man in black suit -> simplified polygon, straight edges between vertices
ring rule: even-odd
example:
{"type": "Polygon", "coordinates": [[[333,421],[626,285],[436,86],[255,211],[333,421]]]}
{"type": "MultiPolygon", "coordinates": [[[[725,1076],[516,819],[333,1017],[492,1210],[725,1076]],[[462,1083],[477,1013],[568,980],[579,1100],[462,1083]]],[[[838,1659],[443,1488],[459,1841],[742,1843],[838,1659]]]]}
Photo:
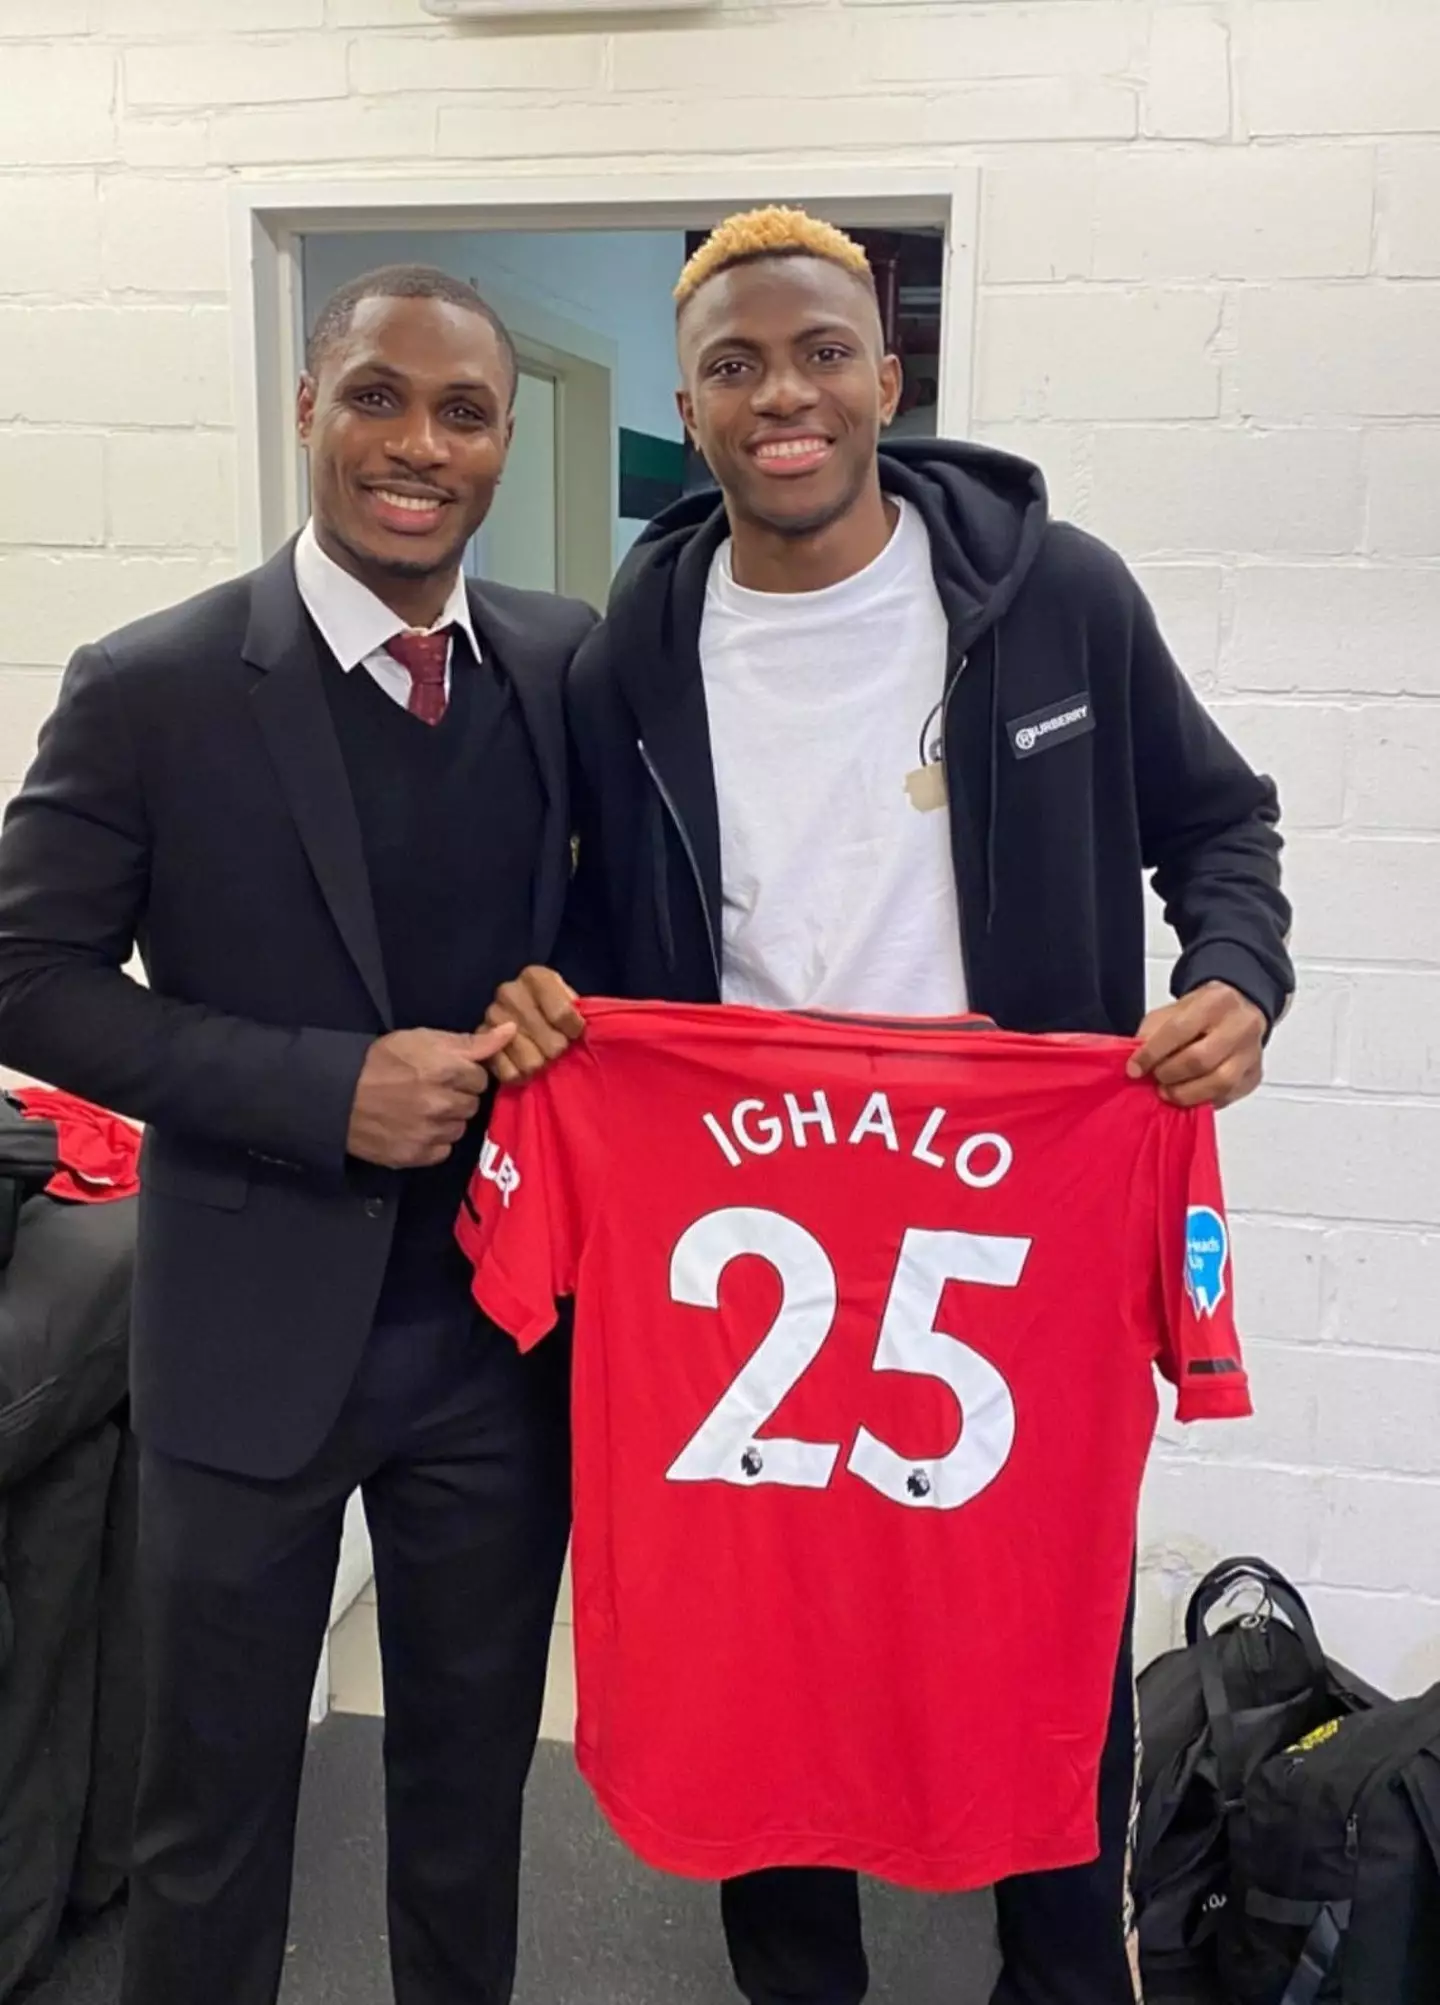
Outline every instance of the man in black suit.
{"type": "Polygon", "coordinates": [[[505,2005],[514,1977],[520,1800],[535,1741],[568,1516],[564,1358],[546,1346],[526,1359],[473,1309],[451,1229],[487,1107],[485,1064],[509,1033],[476,1031],[499,980],[551,950],[570,869],[560,683],[594,615],[576,602],[464,581],[461,557],[494,498],[510,440],[517,361],[508,335],[474,291],[438,272],[405,266],[371,274],[335,295],[318,320],[299,397],[299,431],[309,455],[314,516],[299,538],[256,572],[78,651],[0,841],[0,1059],[147,1124],[133,1339],[133,1414],[144,1452],[142,1558],[147,1643],[148,1717],[123,1994],[126,2005],[273,2005],[284,1958],[294,1820],[313,1678],[327,1622],[347,1496],[362,1489],[374,1548],[385,1680],[390,1944],[397,2005],[505,2005]],[[138,942],[149,986],[123,972],[138,942]]]}

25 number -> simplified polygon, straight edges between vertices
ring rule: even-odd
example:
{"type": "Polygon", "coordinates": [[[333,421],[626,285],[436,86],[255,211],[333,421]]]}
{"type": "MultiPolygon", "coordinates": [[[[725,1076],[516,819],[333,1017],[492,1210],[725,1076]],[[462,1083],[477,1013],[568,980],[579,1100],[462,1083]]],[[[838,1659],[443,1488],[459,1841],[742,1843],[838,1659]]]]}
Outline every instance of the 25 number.
{"type": "MultiPolygon", "coordinates": [[[[781,1306],[763,1341],[667,1472],[670,1480],[824,1489],[830,1484],[843,1444],[760,1436],[760,1431],[821,1352],[833,1328],[838,1299],[835,1269],[823,1246],[809,1231],[780,1212],[734,1206],[705,1215],[686,1230],[673,1251],[670,1276],[671,1299],[688,1306],[718,1309],[722,1275],[733,1260],[748,1255],[763,1258],[775,1269],[782,1286],[781,1306]]],[[[871,1368],[938,1380],[953,1392],[964,1422],[953,1447],[941,1456],[919,1461],[903,1457],[862,1426],[847,1457],[846,1469],[885,1497],[908,1508],[956,1509],[971,1501],[994,1481],[1009,1459],[1015,1436],[1014,1400],[1003,1374],[970,1347],[934,1327],[945,1288],[950,1281],[1005,1288],[1017,1287],[1032,1243],[1024,1238],[909,1229],[904,1234],[871,1368]]]]}

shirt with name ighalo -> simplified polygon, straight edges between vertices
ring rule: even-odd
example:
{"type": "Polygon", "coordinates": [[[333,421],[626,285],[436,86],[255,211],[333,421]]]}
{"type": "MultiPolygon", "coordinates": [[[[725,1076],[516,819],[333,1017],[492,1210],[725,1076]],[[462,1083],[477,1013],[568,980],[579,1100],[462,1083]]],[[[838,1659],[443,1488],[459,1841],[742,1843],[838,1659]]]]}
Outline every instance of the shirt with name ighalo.
{"type": "Polygon", "coordinates": [[[949,646],[946,620],[933,577],[928,533],[918,512],[899,502],[899,519],[884,551],[867,568],[829,588],[795,595],[749,590],[735,583],[728,541],[713,561],[700,632],[700,654],[717,793],[723,898],[722,993],[724,1001],[778,1008],[825,1008],[945,1017],[966,1008],[958,902],[943,789],[916,787],[914,777],[937,737],[949,646]]]}
{"type": "Polygon", "coordinates": [[[1178,1110],[1125,1074],[1132,1040],[1002,1033],[982,1022],[900,1024],[744,1008],[586,1002],[584,1038],[531,1085],[501,1092],[458,1230],[480,1306],[527,1348],[556,1324],[556,1299],[574,1295],[575,1591],[579,1763],[616,1831],[656,1868],[710,1878],[781,1866],[851,1867],[922,1888],[959,1889],[1095,1857],[1098,1770],[1132,1571],[1139,1488],[1157,1417],[1155,1366],[1178,1386],[1180,1420],[1244,1416],[1250,1404],[1232,1316],[1229,1246],[1210,1109],[1178,1110]]]}

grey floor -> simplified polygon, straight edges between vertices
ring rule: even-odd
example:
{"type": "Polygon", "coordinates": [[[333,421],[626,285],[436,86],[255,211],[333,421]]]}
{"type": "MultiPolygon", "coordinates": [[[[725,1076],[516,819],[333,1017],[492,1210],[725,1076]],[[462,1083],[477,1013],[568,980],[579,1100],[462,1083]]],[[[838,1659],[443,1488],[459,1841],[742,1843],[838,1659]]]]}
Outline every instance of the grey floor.
{"type": "MultiPolygon", "coordinates": [[[[530,1794],[520,1969],[515,2005],[735,2005],[716,1919],[713,1889],[649,1873],[607,1831],[575,1773],[570,1747],[552,1741],[541,1746],[530,1794]]],[[[302,1808],[290,1953],[282,2005],[391,2005],[384,1939],[379,1720],[335,1716],[314,1734],[302,1808]]],[[[873,1886],[867,1890],[874,2005],[984,2005],[994,1973],[990,1910],[985,1898],[932,1900],[873,1886]]],[[[50,1978],[27,1995],[23,2005],[114,2005],[118,1990],[120,1917],[112,1914],[69,1943],[50,1978]]]]}

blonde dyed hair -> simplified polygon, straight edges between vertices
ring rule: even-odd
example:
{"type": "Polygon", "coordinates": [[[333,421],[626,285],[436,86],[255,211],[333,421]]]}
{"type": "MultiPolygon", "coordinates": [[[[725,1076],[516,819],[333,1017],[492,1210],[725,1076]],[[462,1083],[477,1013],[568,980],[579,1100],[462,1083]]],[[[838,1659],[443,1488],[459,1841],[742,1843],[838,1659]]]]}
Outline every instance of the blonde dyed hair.
{"type": "Polygon", "coordinates": [[[771,206],[730,217],[719,225],[688,260],[673,291],[677,309],[682,308],[709,279],[735,266],[772,257],[811,256],[839,266],[873,289],[874,281],[869,259],[862,246],[840,229],[799,209],[771,206]]]}

